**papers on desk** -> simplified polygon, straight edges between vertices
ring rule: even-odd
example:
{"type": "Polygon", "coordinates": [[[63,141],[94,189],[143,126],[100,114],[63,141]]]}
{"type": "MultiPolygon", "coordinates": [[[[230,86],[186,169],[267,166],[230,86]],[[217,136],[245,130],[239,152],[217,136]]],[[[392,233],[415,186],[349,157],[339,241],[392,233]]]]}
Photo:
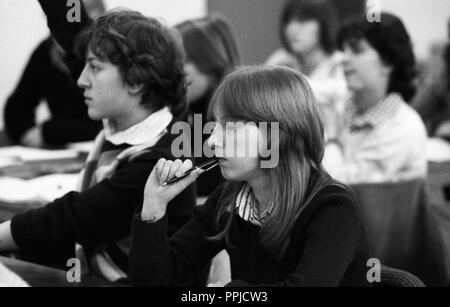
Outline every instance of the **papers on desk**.
{"type": "Polygon", "coordinates": [[[0,287],[29,287],[29,285],[21,278],[16,274],[7,268],[0,262],[0,287]]]}
{"type": "Polygon", "coordinates": [[[94,141],[87,141],[85,142],[69,143],[67,147],[67,148],[75,150],[82,153],[89,153],[94,145],[94,141]]]}
{"type": "Polygon", "coordinates": [[[78,157],[79,153],[78,151],[73,149],[57,150],[47,150],[31,148],[19,146],[8,147],[0,148],[0,167],[10,166],[32,161],[44,161],[66,159],[73,159],[78,157]]]}
{"type": "Polygon", "coordinates": [[[12,204],[30,203],[45,204],[52,201],[57,198],[61,197],[67,193],[76,189],[79,175],[77,174],[53,174],[51,175],[43,176],[28,180],[8,177],[0,178],[0,202],[12,204]]]}
{"type": "Polygon", "coordinates": [[[439,162],[450,161],[450,144],[446,141],[442,139],[438,138],[429,138],[427,141],[427,149],[426,147],[427,155],[427,159],[428,161],[439,162]]]}

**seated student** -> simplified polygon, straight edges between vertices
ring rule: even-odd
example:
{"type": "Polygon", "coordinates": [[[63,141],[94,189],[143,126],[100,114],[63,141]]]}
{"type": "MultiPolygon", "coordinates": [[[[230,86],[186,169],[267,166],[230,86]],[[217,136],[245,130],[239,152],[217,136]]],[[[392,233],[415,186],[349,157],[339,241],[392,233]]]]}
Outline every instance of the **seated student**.
{"type": "Polygon", "coordinates": [[[401,20],[395,16],[387,13],[381,13],[381,22],[370,23],[364,18],[350,22],[340,30],[339,39],[344,52],[344,68],[348,86],[353,95],[347,105],[340,132],[331,139],[323,162],[325,167],[333,177],[348,183],[362,183],[396,181],[424,177],[427,169],[426,152],[426,132],[423,122],[418,114],[406,103],[413,97],[415,90],[414,81],[416,74],[414,56],[410,38],[401,20]]]}
{"type": "MultiPolygon", "coordinates": [[[[14,143],[32,147],[47,147],[60,146],[70,142],[75,142],[93,140],[101,129],[101,122],[90,119],[87,113],[87,107],[84,102],[83,94],[76,84],[63,60],[65,53],[61,46],[56,41],[49,37],[42,41],[34,51],[15,90],[6,102],[4,114],[5,129],[10,140],[14,143]],[[41,100],[45,100],[51,115],[50,119],[38,126],[35,121],[35,112],[41,100]]],[[[103,2],[99,0],[85,0],[87,12],[94,19],[104,12],[103,2]]]]}
{"type": "Polygon", "coordinates": [[[436,45],[432,47],[431,53],[424,66],[422,78],[420,78],[418,94],[414,98],[412,105],[421,116],[425,123],[429,136],[443,138],[450,142],[450,21],[448,24],[448,34],[449,40],[444,43],[436,45]]]}
{"type": "MultiPolygon", "coordinates": [[[[86,63],[77,84],[83,88],[89,115],[92,119],[103,119],[106,126],[96,139],[96,144],[88,159],[82,180],[81,193],[71,192],[42,208],[16,216],[11,220],[0,225],[0,250],[10,250],[19,249],[45,262],[52,262],[64,266],[69,257],[73,257],[75,243],[83,245],[93,272],[112,281],[122,280],[128,276],[128,239],[132,217],[137,207],[142,205],[142,193],[147,177],[159,158],[174,158],[170,151],[172,139],[169,132],[174,119],[182,115],[187,106],[185,99],[185,87],[183,67],[183,51],[180,38],[156,20],[132,11],[112,11],[99,18],[82,36],[87,42],[86,63]]],[[[167,234],[172,234],[191,218],[195,201],[193,188],[191,187],[168,205],[171,219],[167,234]]],[[[64,12],[64,3],[58,7],[64,12]]],[[[65,19],[65,13],[59,16],[65,19]]]]}
{"type": "Polygon", "coordinates": [[[328,0],[309,0],[305,1],[299,0],[288,0],[282,10],[280,24],[280,36],[283,48],[275,51],[265,63],[271,65],[284,65],[298,70],[307,76],[316,96],[316,100],[320,105],[324,116],[325,132],[325,137],[335,134],[336,124],[336,118],[343,112],[345,100],[348,94],[341,62],[341,55],[335,51],[335,30],[337,23],[337,13],[333,4],[328,0]]]}
{"type": "Polygon", "coordinates": [[[168,203],[204,171],[198,169],[179,181],[165,186],[160,184],[184,173],[193,163],[160,159],[150,175],[145,187],[143,208],[135,217],[132,224],[131,277],[134,284],[140,286],[159,286],[178,285],[224,248],[230,256],[232,281],[227,286],[364,286],[368,284],[366,277],[367,269],[366,264],[369,257],[367,236],[358,204],[345,186],[332,180],[320,165],[324,148],[323,125],[310,87],[304,76],[291,69],[278,66],[243,67],[226,77],[213,96],[210,107],[217,122],[216,127],[208,141],[219,161],[222,174],[229,181],[214,191],[203,206],[197,207],[195,216],[188,224],[169,238],[165,234],[170,217],[166,212],[168,203]],[[266,144],[272,144],[270,160],[264,149],[266,144]],[[235,150],[254,154],[240,157],[233,154],[235,150]],[[269,123],[270,133],[257,122],[269,123]]]}
{"type": "MultiPolygon", "coordinates": [[[[184,22],[175,26],[181,34],[188,61],[184,64],[188,88],[187,93],[190,115],[190,122],[193,123],[194,115],[197,114],[202,116],[201,127],[208,121],[207,111],[209,106],[209,102],[213,93],[225,75],[231,71],[240,64],[240,60],[237,46],[229,25],[226,19],[220,15],[215,14],[210,17],[201,18],[184,22]]],[[[224,181],[219,169],[215,168],[197,180],[197,192],[198,196],[207,196],[219,185],[224,181]]],[[[201,156],[195,158],[197,165],[207,161],[207,157],[201,156]]],[[[208,135],[204,133],[201,145],[207,140],[208,135]]],[[[191,149],[194,157],[195,144],[194,142],[191,149]]],[[[198,148],[202,152],[202,147],[198,148]]]]}

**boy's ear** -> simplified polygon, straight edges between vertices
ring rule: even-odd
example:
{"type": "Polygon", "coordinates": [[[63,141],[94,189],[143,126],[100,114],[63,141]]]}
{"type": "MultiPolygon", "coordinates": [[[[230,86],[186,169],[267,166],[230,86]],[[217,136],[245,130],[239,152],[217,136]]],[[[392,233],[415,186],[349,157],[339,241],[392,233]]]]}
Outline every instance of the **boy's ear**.
{"type": "Polygon", "coordinates": [[[140,93],[143,89],[144,87],[142,83],[138,83],[140,84],[131,85],[127,85],[128,92],[132,95],[136,95],[140,93]]]}

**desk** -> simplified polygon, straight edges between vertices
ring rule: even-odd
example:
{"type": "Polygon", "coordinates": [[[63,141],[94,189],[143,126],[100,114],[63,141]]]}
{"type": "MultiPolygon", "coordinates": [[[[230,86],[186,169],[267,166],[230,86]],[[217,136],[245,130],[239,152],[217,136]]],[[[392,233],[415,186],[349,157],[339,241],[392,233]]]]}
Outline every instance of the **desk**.
{"type": "Polygon", "coordinates": [[[123,287],[123,285],[116,284],[99,278],[87,276],[81,276],[81,283],[69,283],[66,278],[66,272],[61,270],[51,268],[22,261],[3,257],[0,257],[0,262],[19,276],[32,287],[123,287]]]}

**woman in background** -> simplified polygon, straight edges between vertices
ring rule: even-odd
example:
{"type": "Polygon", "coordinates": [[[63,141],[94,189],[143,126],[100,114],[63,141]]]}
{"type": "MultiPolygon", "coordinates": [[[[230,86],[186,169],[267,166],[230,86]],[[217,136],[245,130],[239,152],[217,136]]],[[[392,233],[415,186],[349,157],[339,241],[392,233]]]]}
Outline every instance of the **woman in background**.
{"type": "Polygon", "coordinates": [[[323,124],[312,91],[305,77],[292,69],[281,67],[243,67],[226,77],[213,96],[210,108],[216,120],[216,126],[208,142],[218,158],[222,174],[228,181],[214,191],[203,206],[197,206],[193,220],[169,238],[166,234],[167,222],[171,220],[166,214],[167,203],[200,175],[203,170],[197,170],[178,182],[163,186],[163,182],[182,175],[193,163],[160,159],[149,176],[145,187],[143,207],[134,218],[132,229],[131,276],[134,284],[140,286],[177,286],[224,248],[230,256],[232,281],[227,286],[364,286],[368,284],[366,277],[366,264],[369,257],[367,237],[358,205],[347,188],[331,179],[320,165],[324,150],[323,124]],[[265,166],[261,149],[269,143],[279,154],[279,159],[265,166]],[[228,146],[236,146],[239,151],[259,153],[239,158],[227,151],[228,146]],[[273,130],[269,133],[254,123],[267,122],[273,130]],[[228,123],[243,124],[230,127],[228,123]]]}
{"type": "Polygon", "coordinates": [[[281,14],[279,33],[283,48],[274,52],[265,63],[271,65],[284,65],[300,71],[308,77],[314,93],[323,113],[325,125],[325,134],[326,138],[335,133],[336,127],[336,117],[342,113],[344,108],[344,102],[348,93],[341,63],[341,55],[336,52],[335,39],[335,30],[337,26],[337,13],[333,4],[327,0],[289,0],[284,7],[281,14]]]}
{"type": "MultiPolygon", "coordinates": [[[[187,21],[177,25],[176,28],[180,31],[182,38],[187,58],[184,68],[186,74],[187,90],[187,98],[190,112],[189,121],[192,125],[195,118],[195,114],[201,114],[202,121],[197,124],[201,124],[202,130],[205,123],[211,120],[208,116],[207,112],[212,94],[216,89],[223,78],[237,66],[241,64],[238,49],[232,32],[228,22],[222,15],[215,14],[209,17],[187,21]]],[[[198,196],[208,196],[223,180],[218,167],[207,173],[198,180],[197,189],[198,196]]],[[[203,156],[196,157],[196,163],[201,164],[209,159],[203,155],[203,148],[199,148],[203,156]]],[[[202,147],[208,136],[208,135],[203,135],[202,140],[202,147]]],[[[194,142],[192,142],[192,153],[194,153],[194,142]]]]}
{"type": "Polygon", "coordinates": [[[427,164],[426,155],[426,132],[424,124],[417,112],[407,104],[415,94],[416,63],[411,40],[402,21],[397,17],[388,13],[380,13],[381,21],[371,23],[363,17],[350,21],[342,27],[339,33],[339,41],[344,53],[343,65],[348,86],[352,94],[346,105],[346,111],[342,121],[342,129],[333,139],[329,139],[324,164],[329,172],[336,178],[346,183],[392,182],[426,177],[427,164]]]}

